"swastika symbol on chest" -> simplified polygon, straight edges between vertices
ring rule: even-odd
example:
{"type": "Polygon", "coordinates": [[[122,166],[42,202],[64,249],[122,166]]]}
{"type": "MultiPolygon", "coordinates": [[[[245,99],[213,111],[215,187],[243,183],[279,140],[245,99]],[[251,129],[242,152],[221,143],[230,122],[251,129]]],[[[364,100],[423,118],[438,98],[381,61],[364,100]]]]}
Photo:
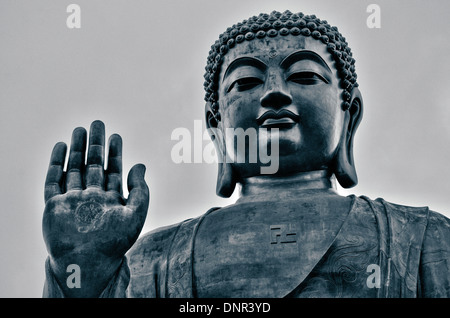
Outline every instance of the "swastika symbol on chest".
{"type": "Polygon", "coordinates": [[[279,225],[271,225],[270,228],[270,244],[289,243],[296,243],[297,241],[297,232],[295,226],[292,224],[283,224],[279,225]]]}

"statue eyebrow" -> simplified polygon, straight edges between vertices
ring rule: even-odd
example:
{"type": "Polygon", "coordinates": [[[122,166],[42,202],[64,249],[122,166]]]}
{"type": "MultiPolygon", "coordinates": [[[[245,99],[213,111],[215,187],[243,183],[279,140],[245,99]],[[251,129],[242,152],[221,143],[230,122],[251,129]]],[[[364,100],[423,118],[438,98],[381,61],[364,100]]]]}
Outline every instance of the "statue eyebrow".
{"type": "Polygon", "coordinates": [[[251,57],[242,57],[235,60],[231,63],[229,65],[226,70],[222,81],[233,71],[237,68],[241,66],[252,66],[257,68],[261,70],[261,71],[265,71],[267,69],[267,65],[265,63],[258,59],[251,57]]]}
{"type": "Polygon", "coordinates": [[[330,68],[327,63],[323,60],[321,56],[316,53],[312,51],[306,50],[302,50],[293,53],[288,56],[281,61],[280,66],[284,69],[286,69],[291,65],[296,62],[304,59],[308,59],[313,61],[321,65],[327,69],[331,74],[332,72],[330,68]]]}

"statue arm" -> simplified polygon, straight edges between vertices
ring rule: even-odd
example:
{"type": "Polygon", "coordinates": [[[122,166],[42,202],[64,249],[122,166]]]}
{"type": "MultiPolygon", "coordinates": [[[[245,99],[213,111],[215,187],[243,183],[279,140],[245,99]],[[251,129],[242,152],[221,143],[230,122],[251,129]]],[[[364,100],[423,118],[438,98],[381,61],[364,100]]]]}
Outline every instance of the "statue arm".
{"type": "Polygon", "coordinates": [[[419,283],[420,281],[419,294],[421,297],[434,298],[450,298],[450,219],[441,214],[430,211],[428,225],[424,235],[419,272],[419,283]]]}
{"type": "MultiPolygon", "coordinates": [[[[100,294],[99,298],[125,298],[127,295],[127,289],[130,279],[130,271],[128,265],[127,258],[123,257],[122,263],[117,271],[104,290],[100,294]]],[[[44,286],[43,297],[48,298],[64,298],[66,297],[56,277],[53,272],[49,263],[51,259],[47,258],[45,265],[45,270],[46,278],[44,286]]]]}
{"type": "Polygon", "coordinates": [[[43,297],[46,298],[64,298],[64,294],[50,266],[50,260],[51,259],[47,258],[45,264],[45,280],[43,293],[43,297]]]}
{"type": "Polygon", "coordinates": [[[125,256],[119,269],[116,273],[113,278],[108,285],[103,291],[98,298],[127,298],[127,288],[130,281],[130,271],[127,263],[127,259],[125,256]]]}

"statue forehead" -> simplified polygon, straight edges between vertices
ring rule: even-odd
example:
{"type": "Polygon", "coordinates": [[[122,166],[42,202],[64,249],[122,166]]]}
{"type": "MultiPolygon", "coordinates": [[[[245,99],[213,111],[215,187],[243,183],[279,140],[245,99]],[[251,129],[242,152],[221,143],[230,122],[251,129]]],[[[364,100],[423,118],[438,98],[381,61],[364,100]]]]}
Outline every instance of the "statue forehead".
{"type": "Polygon", "coordinates": [[[279,60],[294,52],[304,50],[312,51],[319,55],[329,65],[331,69],[335,69],[334,65],[334,61],[331,55],[327,50],[327,46],[320,42],[310,37],[287,35],[288,36],[267,37],[260,39],[255,39],[251,41],[246,41],[237,45],[228,51],[223,60],[220,79],[222,77],[224,72],[229,64],[236,60],[245,56],[258,58],[264,61],[279,60]]]}

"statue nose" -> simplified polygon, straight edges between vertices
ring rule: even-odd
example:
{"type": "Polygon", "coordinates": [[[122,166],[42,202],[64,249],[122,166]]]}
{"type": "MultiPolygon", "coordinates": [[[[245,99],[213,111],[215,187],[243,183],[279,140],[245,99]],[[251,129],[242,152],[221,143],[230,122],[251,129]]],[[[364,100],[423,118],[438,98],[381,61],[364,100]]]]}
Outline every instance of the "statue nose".
{"type": "Polygon", "coordinates": [[[287,89],[286,85],[281,75],[274,72],[269,77],[266,83],[265,91],[263,96],[261,97],[260,102],[263,107],[280,108],[292,104],[292,97],[287,89]]]}
{"type": "Polygon", "coordinates": [[[271,89],[273,90],[266,91],[264,95],[261,97],[260,102],[263,107],[267,107],[280,108],[291,104],[292,102],[292,98],[290,94],[284,90],[282,89],[271,89]]]}

